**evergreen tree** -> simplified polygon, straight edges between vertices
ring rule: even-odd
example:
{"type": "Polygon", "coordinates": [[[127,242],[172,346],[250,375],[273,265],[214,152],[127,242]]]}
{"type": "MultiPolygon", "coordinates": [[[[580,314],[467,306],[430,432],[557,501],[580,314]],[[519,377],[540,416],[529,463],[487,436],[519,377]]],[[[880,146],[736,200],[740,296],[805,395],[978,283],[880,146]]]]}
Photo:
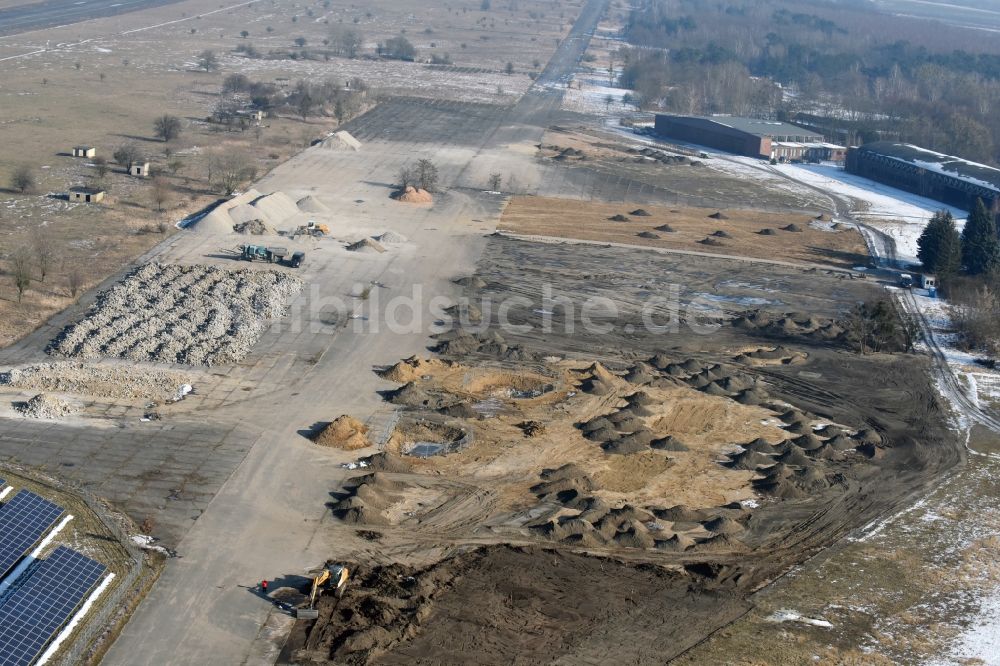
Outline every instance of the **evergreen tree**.
{"type": "Polygon", "coordinates": [[[1000,264],[1000,240],[998,240],[996,222],[992,214],[986,208],[982,200],[978,198],[975,207],[969,216],[962,237],[962,259],[966,270],[969,274],[976,275],[986,273],[996,269],[1000,264]]]}
{"type": "Polygon", "coordinates": [[[959,269],[962,261],[961,250],[961,239],[955,226],[954,218],[948,210],[941,210],[934,215],[923,231],[918,240],[918,257],[926,271],[945,276],[956,273],[959,269]]]}

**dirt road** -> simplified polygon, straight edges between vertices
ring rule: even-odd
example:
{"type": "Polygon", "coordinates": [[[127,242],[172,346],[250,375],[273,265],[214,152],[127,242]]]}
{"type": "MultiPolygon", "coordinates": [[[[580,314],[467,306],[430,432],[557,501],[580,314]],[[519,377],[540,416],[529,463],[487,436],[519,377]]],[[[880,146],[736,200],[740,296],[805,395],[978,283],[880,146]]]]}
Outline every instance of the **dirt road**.
{"type": "MultiPolygon", "coordinates": [[[[182,557],[172,561],[104,661],[109,664],[272,663],[275,655],[271,632],[279,634],[287,620],[254,594],[252,587],[263,578],[299,573],[322,562],[332,550],[324,526],[331,517],[323,506],[346,472],[337,465],[348,458],[319,450],[295,431],[331,417],[332,411],[362,415],[376,431],[391,421],[392,414],[380,401],[375,391],[386,386],[370,369],[424,350],[429,340],[426,329],[402,334],[385,328],[359,332],[345,326],[326,339],[314,365],[282,390],[261,399],[217,411],[214,417],[250,424],[261,433],[249,454],[177,547],[182,557]]],[[[409,157],[427,150],[437,157],[445,184],[460,182],[469,164],[484,152],[527,154],[540,138],[546,114],[559,106],[559,90],[537,87],[506,116],[486,126],[473,143],[433,145],[373,138],[359,158],[312,148],[271,173],[258,187],[306,190],[325,197],[333,212],[365,234],[367,225],[378,224],[403,232],[410,240],[407,250],[343,262],[323,283],[324,294],[347,294],[354,283],[385,285],[379,296],[408,295],[413,285],[420,285],[426,294],[453,293],[452,278],[472,271],[484,244],[484,233],[494,230],[499,211],[493,198],[452,190],[432,208],[402,209],[388,199],[385,183],[409,157]],[[360,216],[357,201],[369,201],[379,208],[360,216]],[[358,178],[354,181],[342,170],[353,163],[358,178]]],[[[607,2],[592,0],[546,71],[545,80],[557,80],[569,73],[581,54],[607,2]]],[[[198,260],[213,249],[204,245],[174,249],[198,260]]],[[[285,331],[278,337],[295,341],[293,333],[285,331]]]]}

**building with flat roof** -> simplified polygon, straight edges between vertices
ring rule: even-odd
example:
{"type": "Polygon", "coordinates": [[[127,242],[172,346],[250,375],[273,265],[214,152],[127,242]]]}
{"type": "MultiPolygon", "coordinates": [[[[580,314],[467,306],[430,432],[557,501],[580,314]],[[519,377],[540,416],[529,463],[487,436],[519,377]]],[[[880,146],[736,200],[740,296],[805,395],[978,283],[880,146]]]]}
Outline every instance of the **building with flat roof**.
{"type": "Polygon", "coordinates": [[[70,188],[68,195],[70,202],[95,203],[99,203],[105,198],[105,191],[97,188],[79,186],[70,188]]]}
{"type": "Polygon", "coordinates": [[[845,167],[848,172],[966,210],[971,210],[977,199],[982,199],[989,209],[1000,212],[1000,169],[925,149],[909,144],[889,142],[873,142],[849,150],[845,167]]]}
{"type": "Polygon", "coordinates": [[[736,154],[781,161],[806,160],[818,161],[825,160],[842,161],[846,153],[846,148],[826,142],[822,134],[786,122],[765,120],[723,115],[705,117],[656,114],[654,131],[662,137],[701,145],[736,154]]]}

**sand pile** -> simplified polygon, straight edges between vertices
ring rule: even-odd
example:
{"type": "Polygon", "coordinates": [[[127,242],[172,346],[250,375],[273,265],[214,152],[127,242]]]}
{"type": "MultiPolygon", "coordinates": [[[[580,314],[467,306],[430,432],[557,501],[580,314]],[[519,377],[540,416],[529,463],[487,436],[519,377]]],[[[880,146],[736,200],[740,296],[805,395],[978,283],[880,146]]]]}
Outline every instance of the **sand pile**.
{"type": "Polygon", "coordinates": [[[234,364],[246,357],[271,320],[283,316],[287,301],[302,288],[302,279],[286,273],[251,269],[229,270],[217,267],[166,265],[151,263],[138,268],[117,284],[101,293],[82,321],[67,326],[47,348],[49,354],[87,359],[106,357],[196,365],[234,364]]]}
{"type": "Polygon", "coordinates": [[[395,198],[399,201],[409,203],[415,203],[419,204],[428,203],[433,203],[433,198],[431,194],[425,190],[416,188],[412,186],[406,186],[405,190],[397,194],[395,198]]]}
{"type": "Polygon", "coordinates": [[[348,132],[344,130],[340,130],[331,134],[320,144],[322,148],[330,150],[340,150],[358,152],[361,148],[363,144],[359,141],[348,132]]]}
{"type": "Polygon", "coordinates": [[[409,240],[403,235],[393,231],[387,231],[374,239],[383,244],[398,244],[405,243],[409,240]]]}
{"type": "Polygon", "coordinates": [[[317,445],[346,450],[355,450],[368,447],[372,445],[367,436],[368,428],[364,424],[348,415],[341,415],[320,431],[314,440],[317,445]]]}
{"type": "Polygon", "coordinates": [[[236,232],[241,233],[277,233],[276,227],[301,212],[295,202],[282,192],[278,191],[265,195],[254,189],[250,190],[218,205],[190,228],[193,232],[202,233],[219,234],[236,232]],[[266,229],[258,232],[252,229],[266,229]]]}
{"type": "Polygon", "coordinates": [[[53,419],[65,417],[78,412],[79,408],[57,397],[39,393],[26,402],[18,403],[15,407],[16,411],[27,418],[46,419],[53,419]]]}
{"type": "Polygon", "coordinates": [[[379,376],[390,381],[404,384],[416,381],[427,375],[433,374],[442,370],[458,367],[456,363],[437,359],[426,359],[414,356],[397,363],[385,370],[378,372],[379,376]]]}
{"type": "Polygon", "coordinates": [[[365,238],[347,246],[347,251],[366,253],[384,253],[386,250],[381,244],[374,240],[369,238],[365,238]]]}
{"type": "Polygon", "coordinates": [[[324,204],[311,194],[298,200],[296,203],[297,208],[301,211],[307,213],[322,213],[329,212],[329,207],[324,204]]]}
{"type": "Polygon", "coordinates": [[[186,373],[120,364],[88,364],[76,362],[58,362],[33,365],[14,369],[0,374],[0,384],[23,389],[68,393],[114,399],[166,399],[174,396],[181,385],[191,383],[191,378],[186,373]]]}

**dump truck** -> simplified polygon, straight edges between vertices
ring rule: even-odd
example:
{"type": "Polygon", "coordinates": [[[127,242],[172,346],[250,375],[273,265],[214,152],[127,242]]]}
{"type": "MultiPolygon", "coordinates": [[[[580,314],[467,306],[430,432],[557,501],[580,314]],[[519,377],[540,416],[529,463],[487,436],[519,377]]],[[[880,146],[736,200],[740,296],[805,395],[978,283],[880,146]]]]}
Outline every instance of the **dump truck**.
{"type": "Polygon", "coordinates": [[[241,258],[247,261],[263,260],[269,263],[280,262],[284,257],[288,256],[288,252],[287,248],[279,247],[268,247],[256,245],[244,245],[240,247],[241,253],[241,258]]]}

